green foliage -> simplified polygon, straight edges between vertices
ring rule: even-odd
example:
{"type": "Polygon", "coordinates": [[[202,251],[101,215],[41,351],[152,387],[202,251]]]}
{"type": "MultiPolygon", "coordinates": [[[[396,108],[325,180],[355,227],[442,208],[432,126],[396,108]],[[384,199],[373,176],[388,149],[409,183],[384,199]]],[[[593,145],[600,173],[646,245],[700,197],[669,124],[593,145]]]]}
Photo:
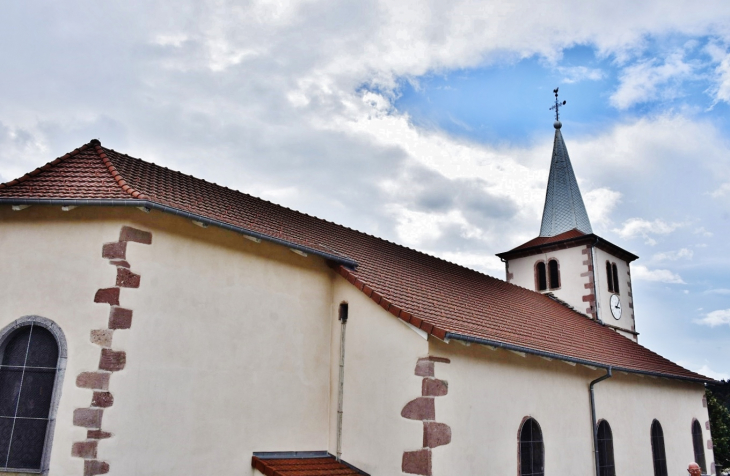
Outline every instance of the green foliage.
{"type": "MultiPolygon", "coordinates": [[[[715,396],[708,388],[706,392],[708,408],[713,444],[713,451],[716,464],[720,466],[725,470],[730,469],[730,410],[724,405],[722,401],[715,396]]],[[[727,385],[727,382],[722,383],[727,385]]]]}

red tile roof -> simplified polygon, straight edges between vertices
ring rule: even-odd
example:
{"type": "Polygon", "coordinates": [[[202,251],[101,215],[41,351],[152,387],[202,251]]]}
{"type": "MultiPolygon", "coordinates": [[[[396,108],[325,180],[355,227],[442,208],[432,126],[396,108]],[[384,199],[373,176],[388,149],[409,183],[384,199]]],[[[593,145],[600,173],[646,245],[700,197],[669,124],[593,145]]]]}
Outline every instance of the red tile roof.
{"type": "Polygon", "coordinates": [[[587,234],[577,229],[573,229],[557,235],[549,237],[540,236],[533,239],[506,252],[498,253],[497,256],[506,259],[512,259],[524,256],[528,256],[556,249],[567,248],[587,244],[593,245],[629,262],[638,259],[638,256],[623,249],[594,234],[587,234]]]}
{"type": "Polygon", "coordinates": [[[543,295],[402,246],[235,191],[104,148],[93,142],[19,179],[0,186],[0,202],[11,203],[25,199],[48,199],[81,198],[89,200],[125,198],[141,204],[162,205],[171,209],[189,212],[275,239],[350,258],[357,262],[356,269],[334,264],[334,268],[354,285],[390,313],[440,339],[456,334],[578,360],[635,372],[654,373],[676,378],[711,380],[685,369],[590,319],[573,311],[543,295]]]}
{"type": "Polygon", "coordinates": [[[573,229],[563,233],[549,237],[545,237],[539,236],[515,248],[509,251],[515,251],[544,245],[558,242],[587,235],[578,229],[573,229]]]}
{"type": "Polygon", "coordinates": [[[266,476],[358,476],[366,474],[338,461],[333,456],[318,458],[299,458],[277,459],[265,459],[254,456],[252,458],[252,466],[266,476]]]}

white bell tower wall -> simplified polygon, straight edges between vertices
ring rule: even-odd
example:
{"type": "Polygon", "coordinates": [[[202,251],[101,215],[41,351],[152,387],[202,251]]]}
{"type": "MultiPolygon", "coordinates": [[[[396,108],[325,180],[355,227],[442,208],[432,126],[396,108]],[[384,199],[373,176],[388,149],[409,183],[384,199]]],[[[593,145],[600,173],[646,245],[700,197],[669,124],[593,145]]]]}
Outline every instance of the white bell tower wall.
{"type": "Polygon", "coordinates": [[[589,256],[582,251],[589,248],[585,245],[565,249],[561,249],[507,260],[507,282],[544,294],[549,293],[573,307],[576,311],[586,315],[592,317],[591,303],[593,294],[591,271],[588,266],[589,256]],[[548,281],[547,289],[540,291],[538,287],[538,276],[537,265],[541,262],[545,263],[547,267],[550,260],[556,260],[558,264],[559,276],[559,287],[551,288],[548,281]]]}

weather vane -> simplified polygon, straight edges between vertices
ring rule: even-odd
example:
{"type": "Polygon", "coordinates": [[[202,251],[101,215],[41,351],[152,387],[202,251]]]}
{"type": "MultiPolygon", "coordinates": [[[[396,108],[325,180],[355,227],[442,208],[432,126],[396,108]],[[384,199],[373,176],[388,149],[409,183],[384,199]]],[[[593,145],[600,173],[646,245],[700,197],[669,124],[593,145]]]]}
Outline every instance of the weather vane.
{"type": "Polygon", "coordinates": [[[555,95],[555,105],[550,108],[550,110],[555,110],[556,123],[557,122],[559,122],[559,108],[562,106],[566,105],[566,101],[565,100],[561,103],[558,99],[558,92],[559,88],[557,88],[553,90],[553,91],[555,95]]]}

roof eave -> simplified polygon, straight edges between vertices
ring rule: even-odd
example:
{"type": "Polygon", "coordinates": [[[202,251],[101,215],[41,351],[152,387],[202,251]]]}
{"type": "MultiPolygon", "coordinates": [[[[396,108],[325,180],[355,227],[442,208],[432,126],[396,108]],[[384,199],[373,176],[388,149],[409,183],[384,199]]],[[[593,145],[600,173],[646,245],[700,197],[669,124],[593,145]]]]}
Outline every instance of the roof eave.
{"type": "Polygon", "coordinates": [[[547,251],[552,251],[558,249],[564,249],[585,243],[595,242],[596,246],[600,248],[602,244],[606,251],[612,252],[629,263],[638,259],[638,256],[602,238],[595,234],[587,234],[549,243],[537,245],[526,248],[520,248],[518,247],[508,251],[496,254],[496,256],[502,259],[508,259],[529,256],[547,251]]]}
{"type": "Polygon", "coordinates": [[[85,199],[33,198],[0,198],[0,204],[15,205],[39,205],[62,206],[101,206],[124,207],[141,207],[152,209],[197,221],[209,225],[225,229],[262,240],[321,257],[325,259],[352,269],[357,268],[357,262],[349,258],[329,253],[310,247],[286,240],[268,235],[207,217],[158,203],[150,200],[138,199],[85,199]]]}
{"type": "Polygon", "coordinates": [[[700,383],[712,383],[717,381],[710,378],[696,378],[643,370],[627,368],[573,357],[539,350],[517,345],[505,343],[498,341],[476,337],[456,333],[446,332],[446,340],[457,340],[471,343],[475,343],[538,356],[579,364],[592,367],[607,369],[611,368],[612,370],[641,375],[700,383]]]}

